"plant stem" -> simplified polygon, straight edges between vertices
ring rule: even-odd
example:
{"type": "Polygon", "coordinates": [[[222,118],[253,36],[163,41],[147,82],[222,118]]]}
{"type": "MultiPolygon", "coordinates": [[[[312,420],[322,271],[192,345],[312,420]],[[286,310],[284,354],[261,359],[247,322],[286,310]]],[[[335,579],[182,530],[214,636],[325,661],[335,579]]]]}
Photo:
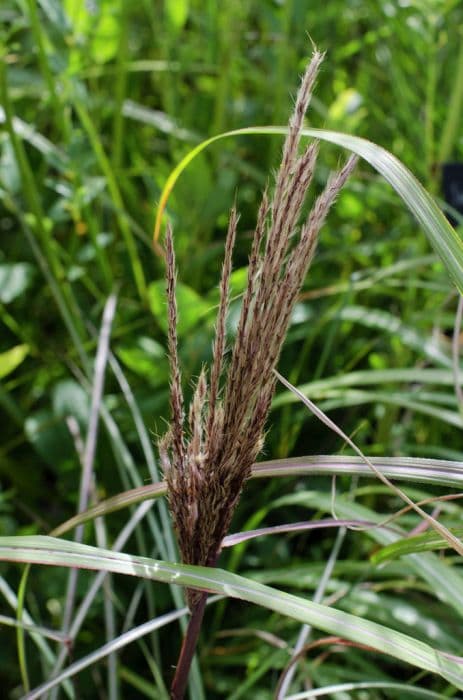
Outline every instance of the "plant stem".
{"type": "Polygon", "coordinates": [[[443,127],[439,155],[439,164],[444,163],[451,155],[457,143],[459,126],[461,122],[461,115],[463,107],[463,42],[460,46],[460,50],[455,69],[455,79],[448,106],[446,119],[443,127]]]}
{"type": "Polygon", "coordinates": [[[192,610],[191,615],[181,648],[174,678],[171,687],[170,694],[171,700],[183,700],[187,685],[189,672],[193,659],[200,632],[208,593],[203,593],[198,601],[192,610]]]}
{"type": "Polygon", "coordinates": [[[116,174],[105,151],[98,132],[87,108],[83,100],[75,93],[72,98],[72,104],[86,133],[100,168],[106,179],[108,190],[114,206],[116,216],[132,268],[135,283],[141,300],[145,302],[147,298],[147,288],[142,264],[138,252],[136,243],[130,226],[128,222],[121,192],[116,174]]]}
{"type": "Polygon", "coordinates": [[[37,52],[39,65],[49,92],[50,103],[61,132],[62,138],[67,141],[69,137],[69,125],[65,117],[66,111],[58,96],[57,89],[57,81],[50,68],[49,62],[46,49],[46,39],[44,30],[38,15],[37,3],[33,0],[28,0],[28,6],[31,28],[37,47],[37,52]]]}

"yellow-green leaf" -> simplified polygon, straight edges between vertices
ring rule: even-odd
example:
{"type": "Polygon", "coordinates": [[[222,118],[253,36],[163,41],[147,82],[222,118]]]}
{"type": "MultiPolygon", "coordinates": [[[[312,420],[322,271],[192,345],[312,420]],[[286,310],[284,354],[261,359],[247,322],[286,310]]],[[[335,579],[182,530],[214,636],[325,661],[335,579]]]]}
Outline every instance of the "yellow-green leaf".
{"type": "Polygon", "coordinates": [[[29,352],[29,346],[26,344],[20,344],[0,354],[0,379],[5,377],[11,373],[22,363],[29,352]]]}

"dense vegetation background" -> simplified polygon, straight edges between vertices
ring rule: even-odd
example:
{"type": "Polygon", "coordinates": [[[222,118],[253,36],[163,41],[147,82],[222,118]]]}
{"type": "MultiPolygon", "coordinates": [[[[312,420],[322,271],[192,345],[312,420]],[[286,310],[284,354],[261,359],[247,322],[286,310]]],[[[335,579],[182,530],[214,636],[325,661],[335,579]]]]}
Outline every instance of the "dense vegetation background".
{"type": "MultiPolygon", "coordinates": [[[[458,0],[373,0],[250,2],[67,0],[4,0],[1,5],[0,138],[0,408],[3,417],[0,456],[0,527],[2,534],[44,534],[76,512],[80,474],[78,447],[88,428],[92,369],[103,308],[111,291],[118,295],[111,335],[112,365],[107,372],[103,408],[95,458],[95,497],[102,498],[152,480],[141,423],[153,444],[169,416],[163,261],[150,246],[156,203],[169,172],[192,147],[207,136],[242,126],[286,124],[300,75],[312,49],[308,36],[327,54],[310,113],[310,125],[354,133],[380,144],[398,156],[437,198],[441,197],[441,165],[462,158],[461,99],[463,91],[462,6],[458,0]]],[[[450,345],[458,296],[422,231],[390,187],[362,162],[328,220],[280,362],[280,371],[296,386],[313,383],[308,393],[370,455],[408,455],[461,460],[461,418],[452,385],[450,345]],[[425,381],[421,369],[446,370],[425,381]]],[[[233,278],[237,309],[260,194],[278,162],[282,139],[268,136],[242,136],[217,143],[192,162],[181,177],[169,201],[179,268],[180,350],[186,391],[210,353],[227,214],[235,198],[241,215],[233,278]]],[[[269,698],[299,630],[294,622],[230,601],[210,611],[200,657],[207,697],[269,698]]],[[[367,563],[374,544],[363,534],[348,533],[327,591],[340,607],[408,631],[459,654],[455,613],[398,565],[379,571],[367,563]]],[[[262,538],[224,553],[221,566],[243,572],[257,571],[261,579],[311,596],[336,538],[333,529],[314,533],[262,538]]],[[[315,518],[329,511],[330,480],[319,478],[250,482],[237,514],[232,530],[315,518]],[[307,489],[320,491],[318,502],[276,500],[307,489]]],[[[346,452],[339,439],[282,390],[272,411],[264,458],[346,452]]],[[[176,658],[181,631],[170,628],[140,645],[125,648],[120,663],[121,697],[162,697],[176,658]]],[[[410,680],[414,671],[358,649],[343,649],[335,654],[310,653],[302,668],[317,683],[371,679],[410,680]]],[[[116,631],[172,608],[169,590],[117,579],[111,592],[116,631]]],[[[68,573],[58,569],[32,569],[25,604],[43,626],[61,625],[68,573]]],[[[376,513],[393,513],[401,503],[382,486],[345,477],[336,486],[376,513]]],[[[20,678],[13,629],[3,627],[0,649],[0,684],[9,697],[20,697],[20,678]]],[[[101,594],[90,610],[72,653],[77,658],[104,642],[101,594]]],[[[79,675],[77,697],[104,697],[104,664],[79,675]]],[[[338,149],[322,144],[315,192],[344,155],[338,149]]],[[[124,550],[155,554],[150,530],[141,526],[124,550]]],[[[30,674],[33,686],[46,678],[43,662],[28,640],[30,674]]],[[[124,525],[127,512],[106,519],[106,539],[110,543],[124,525]]],[[[15,590],[21,574],[17,566],[1,565],[1,577],[15,590]]],[[[428,677],[423,685],[449,697],[454,693],[443,680],[428,677]]],[[[369,694],[332,697],[405,697],[401,692],[368,690],[369,694]]],[[[78,579],[77,599],[82,597],[93,577],[84,572],[78,579]]],[[[13,616],[3,590],[1,609],[13,616]]],[[[448,516],[457,523],[460,510],[455,505],[448,516]]]]}

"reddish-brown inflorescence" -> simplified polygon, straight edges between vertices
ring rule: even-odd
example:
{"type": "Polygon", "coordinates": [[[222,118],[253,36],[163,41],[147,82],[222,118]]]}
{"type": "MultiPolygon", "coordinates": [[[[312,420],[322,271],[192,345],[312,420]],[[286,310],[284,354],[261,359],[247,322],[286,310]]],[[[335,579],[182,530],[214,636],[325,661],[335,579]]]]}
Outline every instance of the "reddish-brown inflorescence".
{"type": "MultiPolygon", "coordinates": [[[[341,170],[331,177],[326,187],[316,200],[308,217],[301,222],[301,212],[307,190],[313,177],[318,151],[317,144],[312,143],[299,155],[301,131],[316,77],[323,55],[315,52],[301,83],[284,146],[281,165],[277,174],[272,202],[265,192],[259,212],[249,261],[248,278],[230,361],[225,364],[227,311],[229,304],[229,286],[238,218],[235,208],[231,211],[220,288],[220,299],[210,373],[202,371],[185,421],[176,335],[177,315],[175,296],[175,259],[171,229],[167,230],[166,245],[168,314],[169,318],[169,352],[171,372],[171,424],[168,432],[160,441],[159,449],[168,487],[169,503],[184,563],[214,566],[245,481],[263,445],[266,420],[274,390],[274,373],[296,301],[314,253],[319,232],[330,208],[354,167],[356,159],[351,157],[341,170]]],[[[188,591],[189,604],[192,609],[202,593],[188,591]]]]}

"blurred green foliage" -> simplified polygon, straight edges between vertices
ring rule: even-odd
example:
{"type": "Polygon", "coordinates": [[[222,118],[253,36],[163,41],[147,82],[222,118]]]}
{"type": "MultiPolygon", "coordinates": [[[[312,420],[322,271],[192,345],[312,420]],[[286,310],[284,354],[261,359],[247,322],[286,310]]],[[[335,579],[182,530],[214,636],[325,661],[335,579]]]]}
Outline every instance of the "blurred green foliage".
{"type": "MultiPolygon", "coordinates": [[[[460,0],[339,0],[322,4],[297,0],[252,2],[80,0],[3,0],[0,9],[0,400],[3,430],[0,451],[0,526],[6,532],[46,532],[76,511],[80,465],[66,419],[73,415],[83,437],[88,427],[92,371],[102,311],[110,291],[119,295],[110,345],[134,394],[136,404],[153,441],[169,417],[163,262],[150,245],[158,193],[173,167],[194,145],[211,134],[243,126],[284,124],[313,40],[327,55],[309,116],[310,125],[356,133],[382,145],[401,159],[438,198],[442,161],[462,159],[463,9],[460,0]]],[[[362,371],[445,364],[449,359],[456,295],[420,230],[388,185],[362,163],[324,228],[316,258],[294,318],[279,369],[295,384],[362,371]]],[[[240,294],[260,194],[279,158],[281,138],[252,136],[221,142],[196,159],[181,177],[168,203],[168,213],[173,223],[179,271],[180,349],[186,389],[210,354],[217,290],[228,212],[235,199],[241,216],[235,261],[234,294],[240,294]]],[[[383,400],[367,388],[362,399],[344,387],[315,397],[370,454],[409,454],[461,458],[461,435],[444,415],[429,417],[418,406],[459,412],[451,387],[399,386],[392,380],[381,387],[383,400]],[[401,390],[416,401],[418,410],[406,409],[396,397],[401,390]]],[[[117,428],[117,437],[107,421],[100,432],[96,456],[97,488],[101,497],[135,485],[122,456],[126,450],[141,481],[151,478],[127,401],[117,377],[108,370],[104,406],[117,428]]],[[[341,445],[298,404],[281,405],[272,414],[265,456],[335,452],[341,445]]],[[[205,678],[212,697],[246,697],[235,692],[235,669],[252,678],[266,651],[257,638],[227,653],[226,660],[211,635],[205,678]]],[[[306,535],[296,540],[257,542],[243,558],[247,568],[296,565],[307,558],[306,535]]],[[[53,600],[62,601],[64,576],[60,571],[35,573],[26,603],[51,624],[53,600]]],[[[251,486],[237,516],[236,528],[282,491],[280,482],[251,486]]],[[[1,687],[13,688],[19,683],[14,647],[0,651],[1,687]]],[[[315,192],[341,157],[340,150],[322,144],[315,192]]],[[[355,570],[365,553],[351,542],[346,577],[353,582],[367,573],[355,570]]],[[[99,638],[98,618],[91,617],[78,651],[94,648],[99,638]]],[[[312,561],[324,562],[333,537],[309,542],[312,561]]],[[[264,623],[261,611],[248,611],[250,626],[267,624],[274,632],[292,624],[274,619],[264,623]]],[[[371,662],[354,650],[350,676],[362,675],[371,662]]],[[[454,620],[440,609],[443,634],[452,637],[454,620]]],[[[176,641],[166,642],[167,666],[175,660],[176,641]]],[[[123,610],[130,586],[123,583],[116,605],[123,610]]],[[[271,697],[260,687],[257,675],[252,697],[271,697]]],[[[283,523],[298,518],[293,507],[281,515],[283,523]]],[[[339,673],[327,664],[318,672],[321,678],[339,673]]],[[[240,299],[235,298],[230,321],[231,335],[240,299]]],[[[0,572],[17,580],[15,568],[2,566],[0,572]]],[[[123,524],[123,514],[109,522],[114,531],[123,524]]],[[[83,698],[91,685],[90,675],[82,680],[83,698]]],[[[373,494],[367,504],[376,508],[382,500],[373,494]]],[[[40,675],[38,659],[32,660],[32,675],[40,675]]],[[[279,651],[274,658],[275,668],[285,664],[279,651]]],[[[380,606],[364,612],[379,617],[380,606]]],[[[221,627],[218,612],[211,632],[221,627]]],[[[410,604],[422,605],[419,592],[410,604]]],[[[354,599],[352,607],[369,605],[354,599]]]]}

